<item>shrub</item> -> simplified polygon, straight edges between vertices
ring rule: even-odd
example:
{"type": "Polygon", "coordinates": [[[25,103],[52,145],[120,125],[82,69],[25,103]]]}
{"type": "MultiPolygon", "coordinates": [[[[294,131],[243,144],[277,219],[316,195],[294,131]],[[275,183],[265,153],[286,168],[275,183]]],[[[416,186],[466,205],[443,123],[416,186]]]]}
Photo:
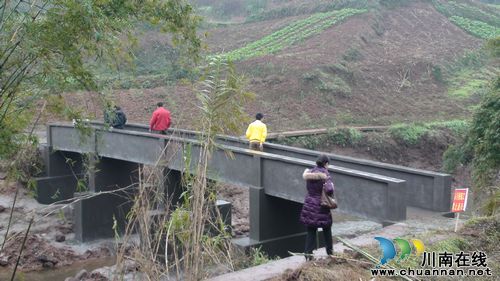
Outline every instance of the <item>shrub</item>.
{"type": "Polygon", "coordinates": [[[343,79],[336,75],[329,77],[325,75],[325,76],[319,78],[319,84],[318,89],[321,91],[347,97],[351,95],[352,91],[351,87],[346,83],[343,79]]]}
{"type": "Polygon", "coordinates": [[[344,60],[349,61],[360,61],[358,60],[362,59],[362,55],[360,51],[356,48],[351,48],[347,50],[346,53],[342,56],[344,60]]]}
{"type": "Polygon", "coordinates": [[[451,173],[455,172],[458,167],[464,163],[467,163],[471,157],[471,152],[469,149],[465,148],[461,145],[450,145],[443,155],[443,168],[446,172],[451,173]]]}
{"type": "Polygon", "coordinates": [[[449,121],[433,122],[428,125],[428,127],[433,129],[438,128],[446,128],[452,131],[455,135],[459,136],[463,136],[464,135],[468,132],[469,128],[470,125],[468,121],[464,120],[451,120],[449,121]]]}
{"type": "Polygon", "coordinates": [[[468,144],[474,149],[474,159],[473,164],[475,172],[474,173],[475,182],[480,186],[486,186],[492,182],[500,167],[500,76],[494,83],[489,93],[485,95],[479,108],[474,115],[470,132],[468,136],[468,144]]]}
{"type": "Polygon", "coordinates": [[[398,124],[390,127],[389,130],[390,135],[395,139],[408,145],[415,145],[419,140],[421,136],[422,136],[429,131],[425,126],[416,124],[398,124]]]}
{"type": "Polygon", "coordinates": [[[410,1],[408,0],[380,0],[379,3],[383,6],[389,8],[395,8],[397,7],[406,5],[410,3],[410,1]]]}
{"type": "Polygon", "coordinates": [[[432,71],[431,69],[432,76],[435,80],[442,83],[444,80],[442,70],[440,66],[435,65],[433,66],[432,67],[432,71]]]}
{"type": "Polygon", "coordinates": [[[353,145],[359,142],[362,138],[362,134],[358,130],[351,128],[340,128],[342,129],[337,129],[332,131],[327,134],[327,144],[339,145],[344,146],[353,145]]]}

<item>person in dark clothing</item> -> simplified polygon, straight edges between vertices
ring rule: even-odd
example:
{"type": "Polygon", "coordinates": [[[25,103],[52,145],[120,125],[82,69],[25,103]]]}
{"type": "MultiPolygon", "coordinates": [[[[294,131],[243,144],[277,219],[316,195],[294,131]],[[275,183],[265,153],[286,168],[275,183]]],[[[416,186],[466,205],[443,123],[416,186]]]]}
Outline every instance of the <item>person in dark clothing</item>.
{"type": "Polygon", "coordinates": [[[108,110],[105,110],[104,115],[104,122],[108,124],[114,128],[121,129],[123,129],[125,124],[126,124],[127,119],[125,114],[122,109],[118,106],[114,106],[114,109],[109,108],[108,110]]]}
{"type": "Polygon", "coordinates": [[[331,230],[332,220],[330,209],[320,206],[323,187],[324,186],[327,194],[332,196],[334,191],[332,179],[327,169],[329,162],[327,155],[320,155],[316,161],[317,166],[311,169],[306,169],[303,174],[303,177],[306,181],[307,193],[300,216],[300,222],[304,224],[307,228],[307,231],[305,247],[306,260],[312,260],[312,253],[315,247],[317,229],[322,227],[326,248],[326,254],[331,255],[333,251],[331,230]]]}

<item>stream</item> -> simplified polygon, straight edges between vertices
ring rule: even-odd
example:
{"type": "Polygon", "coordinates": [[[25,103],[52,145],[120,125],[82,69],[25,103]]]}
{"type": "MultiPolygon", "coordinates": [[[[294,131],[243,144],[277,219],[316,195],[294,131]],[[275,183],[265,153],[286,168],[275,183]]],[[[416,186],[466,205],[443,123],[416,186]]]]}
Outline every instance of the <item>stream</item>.
{"type": "MultiPolygon", "coordinates": [[[[115,257],[107,257],[103,258],[91,259],[73,263],[72,265],[39,271],[23,272],[17,271],[16,276],[13,280],[20,281],[64,281],[68,277],[73,277],[79,272],[83,269],[87,270],[89,273],[94,270],[106,266],[110,266],[115,264],[115,257]]],[[[13,269],[9,268],[0,268],[0,280],[11,280],[11,277],[13,269]]]]}

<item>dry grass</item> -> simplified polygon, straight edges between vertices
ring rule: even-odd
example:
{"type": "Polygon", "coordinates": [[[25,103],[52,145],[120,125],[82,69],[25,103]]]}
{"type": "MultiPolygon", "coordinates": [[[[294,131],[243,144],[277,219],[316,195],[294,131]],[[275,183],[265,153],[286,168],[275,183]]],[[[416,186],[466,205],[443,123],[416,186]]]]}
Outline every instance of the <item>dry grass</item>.
{"type": "MultiPolygon", "coordinates": [[[[369,268],[370,266],[365,263],[347,260],[342,258],[328,258],[306,263],[301,267],[296,270],[288,270],[281,276],[268,280],[271,281],[312,281],[333,280],[331,281],[357,280],[362,281],[371,279],[369,268]]],[[[378,279],[382,281],[386,279],[378,279]]]]}

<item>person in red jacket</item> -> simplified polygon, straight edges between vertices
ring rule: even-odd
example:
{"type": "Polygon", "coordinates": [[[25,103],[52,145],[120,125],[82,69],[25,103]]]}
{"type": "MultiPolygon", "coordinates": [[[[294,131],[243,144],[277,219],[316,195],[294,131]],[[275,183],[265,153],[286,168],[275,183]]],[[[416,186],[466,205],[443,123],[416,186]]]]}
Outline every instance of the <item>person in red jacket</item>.
{"type": "Polygon", "coordinates": [[[169,111],[163,107],[163,103],[162,102],[158,102],[157,104],[157,108],[153,113],[150,123],[149,131],[155,133],[166,134],[167,129],[170,127],[171,123],[171,116],[169,111]]]}

